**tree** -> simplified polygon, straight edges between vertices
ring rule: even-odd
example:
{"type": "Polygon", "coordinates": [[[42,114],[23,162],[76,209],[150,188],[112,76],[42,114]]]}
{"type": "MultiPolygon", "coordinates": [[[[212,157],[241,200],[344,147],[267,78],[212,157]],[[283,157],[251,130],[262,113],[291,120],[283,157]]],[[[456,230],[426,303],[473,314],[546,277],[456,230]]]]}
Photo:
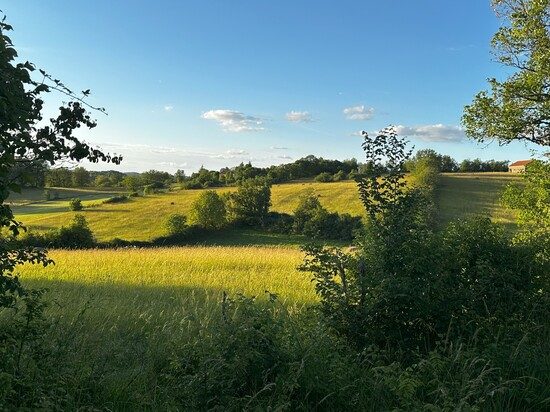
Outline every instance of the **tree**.
{"type": "Polygon", "coordinates": [[[90,174],[85,168],[81,167],[76,167],[72,172],[72,183],[73,187],[84,187],[89,185],[91,179],[90,174]]]}
{"type": "MultiPolygon", "coordinates": [[[[91,129],[97,125],[86,110],[91,107],[84,101],[91,91],[87,90],[78,96],[60,81],[53,78],[44,71],[39,69],[40,77],[37,81],[33,77],[36,71],[35,66],[31,62],[15,63],[17,53],[10,38],[5,34],[13,29],[3,18],[0,22],[0,191],[0,228],[15,237],[25,228],[16,220],[11,209],[5,202],[11,192],[20,191],[21,185],[9,174],[16,165],[37,162],[44,162],[51,165],[59,161],[78,161],[86,159],[92,162],[104,161],[119,164],[122,157],[112,156],[79,140],[74,134],[77,129],[83,127],[91,129]],[[69,101],[59,108],[59,114],[46,123],[42,114],[44,93],[57,91],[65,95],[69,101]]],[[[0,307],[12,307],[19,297],[23,297],[28,294],[14,274],[16,266],[26,262],[46,265],[51,262],[44,250],[29,248],[15,248],[7,238],[1,238],[0,243],[0,307]]]]}
{"type": "Polygon", "coordinates": [[[47,171],[45,181],[46,185],[50,187],[72,187],[72,173],[69,169],[64,167],[59,168],[54,168],[47,171]]]}
{"type": "Polygon", "coordinates": [[[482,91],[476,95],[471,105],[466,106],[462,120],[467,134],[478,141],[497,140],[501,143],[508,143],[515,140],[523,140],[546,146],[550,144],[550,0],[492,0],[498,16],[505,20],[505,24],[497,31],[492,40],[492,45],[497,60],[504,65],[514,69],[514,73],[506,80],[489,79],[490,91],[482,91]]]}
{"type": "Polygon", "coordinates": [[[131,175],[127,175],[122,181],[123,186],[129,190],[135,192],[139,190],[142,185],[141,179],[137,176],[131,175]]]}
{"type": "Polygon", "coordinates": [[[182,183],[184,182],[186,178],[185,171],[181,169],[178,169],[174,175],[174,176],[176,183],[182,183]]]}
{"type": "Polygon", "coordinates": [[[271,185],[266,178],[255,178],[246,180],[240,183],[236,192],[230,194],[229,199],[230,209],[236,221],[242,222],[252,226],[257,225],[264,226],[269,210],[271,203],[271,185]]]}
{"type": "Polygon", "coordinates": [[[225,204],[222,198],[218,194],[218,193],[212,190],[205,190],[192,205],[191,216],[193,223],[207,229],[220,229],[227,224],[227,213],[225,204]]]}

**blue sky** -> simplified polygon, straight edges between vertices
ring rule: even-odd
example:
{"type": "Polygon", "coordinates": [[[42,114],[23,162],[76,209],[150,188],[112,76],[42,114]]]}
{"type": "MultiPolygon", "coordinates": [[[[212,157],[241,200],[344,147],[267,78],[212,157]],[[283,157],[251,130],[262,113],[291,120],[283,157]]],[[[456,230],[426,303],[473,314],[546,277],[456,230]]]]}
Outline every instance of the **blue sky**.
{"type": "MultiPolygon", "coordinates": [[[[76,90],[93,89],[90,103],[106,107],[109,116],[98,114],[99,127],[81,137],[126,157],[119,171],[139,171],[155,168],[174,172],[178,167],[190,172],[203,165],[213,169],[249,161],[258,166],[287,162],[309,154],[338,159],[361,157],[359,130],[375,131],[392,123],[418,149],[431,148],[459,159],[475,157],[515,160],[529,157],[531,148],[519,143],[502,147],[497,144],[478,144],[465,138],[459,126],[463,108],[478,91],[486,87],[486,77],[504,77],[507,71],[491,60],[489,41],[499,24],[490,7],[489,0],[447,0],[261,1],[75,1],[3,0],[2,9],[15,30],[11,35],[22,59],[32,61],[76,90]]],[[[52,110],[58,102],[54,97],[47,109],[52,110]]]]}

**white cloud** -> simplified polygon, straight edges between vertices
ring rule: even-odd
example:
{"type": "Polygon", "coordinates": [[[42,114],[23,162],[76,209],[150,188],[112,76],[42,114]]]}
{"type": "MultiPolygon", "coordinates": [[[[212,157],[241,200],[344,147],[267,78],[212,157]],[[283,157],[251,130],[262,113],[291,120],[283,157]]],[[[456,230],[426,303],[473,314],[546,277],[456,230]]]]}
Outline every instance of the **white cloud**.
{"type": "Polygon", "coordinates": [[[164,107],[164,111],[169,112],[173,110],[175,108],[171,105],[165,105],[164,107]]]}
{"type": "Polygon", "coordinates": [[[291,156],[287,155],[282,155],[278,156],[279,159],[288,160],[292,160],[293,158],[291,156]]]}
{"type": "Polygon", "coordinates": [[[202,119],[217,121],[225,132],[247,132],[260,131],[264,130],[262,118],[246,115],[238,111],[221,109],[207,111],[201,115],[202,119]]]}
{"type": "Polygon", "coordinates": [[[461,127],[457,126],[438,124],[432,125],[424,125],[411,127],[402,125],[396,126],[396,132],[400,135],[412,137],[428,142],[458,142],[464,139],[465,133],[461,127]]]}
{"type": "Polygon", "coordinates": [[[302,122],[310,122],[314,121],[310,113],[306,111],[292,111],[287,113],[286,114],[286,118],[288,121],[297,123],[302,122]]]}
{"type": "Polygon", "coordinates": [[[246,151],[241,149],[231,149],[226,151],[226,153],[229,155],[248,155],[250,154],[246,151]]]}
{"type": "Polygon", "coordinates": [[[367,120],[371,119],[374,115],[374,108],[368,108],[363,105],[358,105],[360,106],[355,106],[344,108],[343,112],[346,117],[346,119],[351,120],[367,120]]]}
{"type": "Polygon", "coordinates": [[[288,147],[278,146],[271,146],[270,149],[275,150],[289,150],[289,148],[288,147]]]}

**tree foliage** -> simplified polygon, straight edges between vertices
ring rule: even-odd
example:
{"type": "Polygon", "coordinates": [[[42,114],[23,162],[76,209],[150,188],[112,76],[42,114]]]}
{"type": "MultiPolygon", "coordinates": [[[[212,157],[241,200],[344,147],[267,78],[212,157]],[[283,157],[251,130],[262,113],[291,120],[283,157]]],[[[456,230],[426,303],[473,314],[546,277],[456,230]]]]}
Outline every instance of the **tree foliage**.
{"type": "Polygon", "coordinates": [[[489,79],[490,91],[482,91],[476,95],[472,104],[465,107],[463,121],[467,134],[479,141],[497,139],[501,144],[520,139],[545,146],[550,144],[550,0],[492,0],[498,16],[505,21],[492,39],[492,45],[497,61],[515,71],[507,80],[489,79]]]}
{"type": "Polygon", "coordinates": [[[271,203],[271,184],[266,178],[255,178],[246,180],[240,183],[236,192],[230,194],[228,204],[234,220],[240,222],[253,226],[264,226],[266,221],[271,203]]]}
{"type": "MultiPolygon", "coordinates": [[[[91,91],[87,90],[78,95],[68,88],[59,80],[52,77],[42,70],[38,70],[38,77],[35,66],[31,62],[16,63],[17,53],[10,38],[7,33],[13,29],[4,19],[0,23],[0,227],[15,237],[25,228],[15,219],[11,209],[5,202],[11,192],[21,190],[21,184],[10,172],[19,165],[42,163],[52,165],[59,161],[78,161],[86,159],[92,162],[106,161],[117,164],[121,161],[121,157],[109,155],[93,147],[75,137],[75,131],[82,127],[92,129],[97,125],[87,110],[85,99],[91,91]],[[43,96],[53,90],[65,95],[70,101],[60,107],[58,115],[47,122],[43,118],[42,111],[44,104],[43,96]]],[[[46,264],[50,263],[45,251],[31,248],[14,249],[6,239],[0,239],[0,307],[12,306],[18,297],[25,293],[14,272],[16,266],[25,262],[46,264]]]]}
{"type": "Polygon", "coordinates": [[[191,216],[193,223],[201,227],[208,229],[219,229],[223,227],[227,224],[227,212],[224,200],[213,190],[206,190],[200,194],[196,201],[192,204],[191,216]]]}
{"type": "Polygon", "coordinates": [[[527,165],[526,171],[523,175],[523,184],[511,184],[507,186],[503,194],[502,199],[504,204],[515,211],[519,223],[523,230],[516,236],[516,240],[520,243],[525,243],[530,244],[537,249],[537,257],[548,265],[550,265],[550,161],[545,161],[535,160],[527,165]]]}

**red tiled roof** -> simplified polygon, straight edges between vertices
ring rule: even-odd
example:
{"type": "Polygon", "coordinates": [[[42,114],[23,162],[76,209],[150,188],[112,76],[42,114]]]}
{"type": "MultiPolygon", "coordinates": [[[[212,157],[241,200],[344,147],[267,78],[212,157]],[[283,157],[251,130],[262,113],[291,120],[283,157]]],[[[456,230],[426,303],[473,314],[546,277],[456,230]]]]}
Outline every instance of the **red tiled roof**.
{"type": "Polygon", "coordinates": [[[520,160],[515,162],[509,165],[511,166],[509,167],[514,166],[524,166],[530,163],[533,160],[520,160]]]}

